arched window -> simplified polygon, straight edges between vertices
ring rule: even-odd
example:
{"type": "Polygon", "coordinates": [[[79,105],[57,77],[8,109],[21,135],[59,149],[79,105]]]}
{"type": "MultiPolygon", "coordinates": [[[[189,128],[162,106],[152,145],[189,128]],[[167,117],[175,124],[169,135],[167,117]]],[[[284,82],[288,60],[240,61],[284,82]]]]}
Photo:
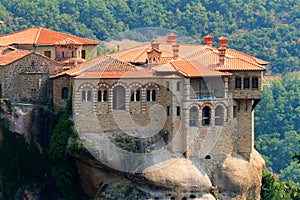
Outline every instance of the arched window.
{"type": "Polygon", "coordinates": [[[107,90],[98,90],[98,102],[104,102],[108,101],[108,94],[107,90]]]}
{"type": "Polygon", "coordinates": [[[62,99],[68,99],[68,94],[69,96],[68,89],[67,87],[63,87],[61,93],[62,91],[61,95],[62,99]]]}
{"type": "Polygon", "coordinates": [[[118,86],[115,87],[113,91],[113,109],[118,110],[125,110],[125,90],[123,86],[118,85],[118,86]]]}
{"type": "Polygon", "coordinates": [[[189,126],[192,127],[198,127],[199,115],[198,109],[194,106],[190,108],[189,113],[189,126]]]}
{"type": "Polygon", "coordinates": [[[141,90],[137,89],[135,90],[131,90],[131,101],[140,101],[141,98],[140,97],[141,92],[139,91],[141,90]]]}
{"type": "Polygon", "coordinates": [[[84,89],[82,92],[82,102],[86,102],[86,91],[84,89]]]}
{"type": "Polygon", "coordinates": [[[258,89],[258,77],[252,77],[252,89],[258,89]]]}
{"type": "Polygon", "coordinates": [[[209,126],[211,122],[211,108],[209,106],[205,106],[202,110],[202,125],[205,126],[209,126]]]}
{"type": "Polygon", "coordinates": [[[224,125],[223,124],[224,118],[224,110],[222,106],[217,106],[215,110],[215,125],[220,126],[224,125]]]}
{"type": "Polygon", "coordinates": [[[148,89],[147,92],[147,101],[156,101],[156,90],[154,89],[148,89]]]}
{"type": "Polygon", "coordinates": [[[92,95],[90,89],[87,93],[87,102],[90,102],[92,99],[92,95]]]}

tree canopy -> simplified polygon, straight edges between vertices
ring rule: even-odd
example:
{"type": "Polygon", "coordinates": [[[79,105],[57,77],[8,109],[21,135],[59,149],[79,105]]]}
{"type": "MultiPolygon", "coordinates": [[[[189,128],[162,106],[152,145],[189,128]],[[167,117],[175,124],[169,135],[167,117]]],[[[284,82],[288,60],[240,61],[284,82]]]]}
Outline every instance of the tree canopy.
{"type": "Polygon", "coordinates": [[[229,47],[237,49],[270,62],[271,64],[269,68],[273,73],[285,73],[300,70],[300,47],[299,39],[300,37],[300,0],[288,1],[279,0],[275,1],[258,0],[254,1],[230,0],[229,1],[221,0],[210,1],[206,0],[175,0],[171,1],[161,0],[154,0],[150,1],[142,0],[54,0],[36,0],[18,1],[2,0],[0,4],[0,20],[4,21],[0,34],[21,30],[33,26],[39,26],[80,36],[102,40],[106,40],[120,33],[125,31],[143,27],[157,27],[170,29],[200,42],[203,36],[207,34],[213,35],[219,37],[223,35],[229,38],[229,47]]]}

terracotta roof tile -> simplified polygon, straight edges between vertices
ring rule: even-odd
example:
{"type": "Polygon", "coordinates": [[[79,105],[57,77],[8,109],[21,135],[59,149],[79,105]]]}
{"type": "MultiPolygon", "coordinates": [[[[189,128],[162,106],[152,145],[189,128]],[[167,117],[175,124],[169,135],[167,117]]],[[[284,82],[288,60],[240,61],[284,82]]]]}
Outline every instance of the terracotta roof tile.
{"type": "Polygon", "coordinates": [[[191,61],[179,60],[175,60],[177,61],[172,61],[171,64],[173,65],[176,70],[185,76],[190,77],[199,77],[218,76],[227,76],[231,75],[231,73],[215,71],[208,68],[204,66],[196,61],[191,61]]]}
{"type": "Polygon", "coordinates": [[[17,50],[0,56],[0,64],[1,66],[5,66],[10,64],[28,55],[32,53],[33,52],[27,51],[23,51],[17,50]]]}
{"type": "MultiPolygon", "coordinates": [[[[179,44],[179,57],[181,60],[192,61],[196,61],[201,64],[211,69],[226,71],[237,70],[265,70],[264,64],[265,66],[269,63],[262,60],[238,51],[231,49],[226,49],[225,61],[225,65],[220,66],[218,62],[219,62],[219,56],[218,49],[209,46],[197,44],[179,44]]],[[[147,55],[147,50],[150,50],[151,44],[147,43],[140,46],[112,54],[115,58],[125,62],[145,62],[147,55]]],[[[159,49],[162,53],[162,62],[159,64],[165,64],[171,61],[173,56],[172,44],[160,43],[159,49]]]]}
{"type": "Polygon", "coordinates": [[[48,45],[52,45],[56,43],[61,40],[66,40],[67,38],[78,42],[79,43],[89,45],[89,44],[94,45],[100,44],[99,43],[99,41],[93,40],[88,39],[75,36],[68,34],[58,32],[43,28],[39,27],[32,27],[21,31],[1,36],[0,39],[0,46],[6,46],[16,44],[27,44],[48,45]]]}

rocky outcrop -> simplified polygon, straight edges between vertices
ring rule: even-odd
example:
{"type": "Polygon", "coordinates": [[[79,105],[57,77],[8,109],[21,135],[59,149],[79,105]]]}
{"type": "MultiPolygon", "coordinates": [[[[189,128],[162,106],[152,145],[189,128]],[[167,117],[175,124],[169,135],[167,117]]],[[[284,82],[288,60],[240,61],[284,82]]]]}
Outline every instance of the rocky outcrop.
{"type": "Polygon", "coordinates": [[[225,160],[215,172],[212,179],[213,185],[217,186],[220,193],[221,199],[227,200],[228,199],[241,200],[252,199],[257,200],[255,199],[260,199],[260,194],[262,175],[262,171],[265,164],[263,159],[257,151],[253,149],[252,155],[249,163],[243,158],[237,155],[233,156],[228,156],[225,160]]]}
{"type": "Polygon", "coordinates": [[[140,174],[132,174],[119,172],[108,168],[98,161],[89,157],[88,159],[82,154],[73,154],[73,156],[76,160],[83,187],[86,193],[91,197],[95,198],[97,197],[105,199],[128,199],[132,200],[149,199],[191,199],[212,200],[216,199],[210,193],[212,185],[207,175],[196,168],[190,160],[183,158],[171,159],[149,167],[140,174]]]}
{"type": "Polygon", "coordinates": [[[142,176],[146,178],[147,182],[151,183],[158,187],[170,189],[179,188],[184,191],[197,191],[204,192],[202,191],[209,192],[211,189],[212,185],[206,173],[202,169],[202,172],[197,169],[189,159],[181,158],[174,158],[167,160],[151,166],[144,170],[142,176]]]}
{"type": "Polygon", "coordinates": [[[142,173],[135,173],[121,172],[115,169],[108,168],[107,166],[91,156],[87,150],[81,149],[72,155],[75,157],[81,178],[83,187],[87,194],[91,197],[97,196],[106,199],[179,199],[206,199],[211,200],[216,198],[212,194],[216,195],[220,200],[246,200],[251,199],[255,200],[260,199],[260,190],[261,186],[262,172],[264,165],[264,161],[258,152],[254,148],[249,162],[238,154],[230,155],[215,169],[210,178],[201,167],[201,163],[196,167],[190,159],[182,158],[171,158],[161,162],[152,165],[144,169],[142,173]],[[127,191],[130,195],[125,197],[123,193],[127,191]]]}

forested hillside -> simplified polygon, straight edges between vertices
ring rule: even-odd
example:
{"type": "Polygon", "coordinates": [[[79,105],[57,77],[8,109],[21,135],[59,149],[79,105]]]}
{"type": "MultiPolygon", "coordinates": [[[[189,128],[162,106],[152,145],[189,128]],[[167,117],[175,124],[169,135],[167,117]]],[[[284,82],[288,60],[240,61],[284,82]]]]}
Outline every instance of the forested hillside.
{"type": "Polygon", "coordinates": [[[255,128],[257,147],[259,151],[263,154],[267,162],[268,166],[274,173],[279,174],[279,178],[282,180],[287,180],[289,179],[298,182],[300,177],[300,169],[296,162],[291,159],[295,152],[299,152],[299,148],[300,132],[300,74],[295,73],[285,75],[282,79],[273,80],[271,86],[265,89],[261,102],[258,105],[255,111],[255,128]]]}
{"type": "Polygon", "coordinates": [[[299,165],[300,157],[300,79],[300,73],[290,73],[281,78],[277,78],[270,82],[270,87],[264,87],[263,97],[261,101],[255,109],[255,135],[256,147],[266,160],[267,170],[272,172],[278,175],[278,178],[281,182],[276,181],[271,175],[264,171],[264,177],[262,191],[262,199],[300,199],[300,187],[299,183],[300,177],[300,169],[299,165]],[[292,159],[293,156],[299,159],[292,159]]]}
{"type": "Polygon", "coordinates": [[[271,62],[270,68],[273,73],[283,73],[300,70],[300,60],[298,56],[300,53],[300,19],[300,0],[289,1],[277,0],[279,1],[256,0],[217,0],[213,1],[205,0],[175,0],[171,1],[165,0],[154,0],[150,1],[144,0],[37,0],[30,0],[26,1],[20,0],[13,1],[9,0],[2,0],[0,4],[0,20],[4,21],[0,33],[7,33],[27,28],[33,26],[40,26],[81,36],[102,40],[106,40],[117,34],[126,30],[144,27],[160,27],[170,29],[175,31],[179,34],[188,36],[200,42],[203,35],[210,34],[215,36],[215,42],[217,42],[217,38],[223,35],[230,39],[229,43],[230,47],[243,51],[267,61],[271,62]]]}

